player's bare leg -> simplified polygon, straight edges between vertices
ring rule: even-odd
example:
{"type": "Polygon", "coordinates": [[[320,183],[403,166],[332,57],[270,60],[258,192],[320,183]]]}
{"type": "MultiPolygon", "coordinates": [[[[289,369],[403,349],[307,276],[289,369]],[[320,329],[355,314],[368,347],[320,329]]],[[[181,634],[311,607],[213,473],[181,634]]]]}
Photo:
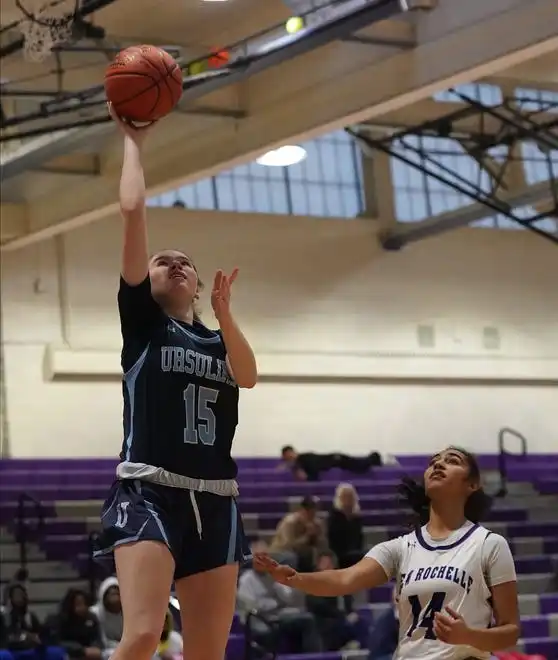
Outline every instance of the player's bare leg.
{"type": "Polygon", "coordinates": [[[223,660],[225,653],[235,608],[238,573],[239,568],[237,563],[223,566],[178,580],[176,584],[176,591],[180,604],[184,649],[183,654],[184,660],[223,660]]]}
{"type": "Polygon", "coordinates": [[[143,541],[136,543],[124,544],[115,549],[115,557],[124,621],[122,640],[115,652],[111,655],[111,660],[151,660],[157,648],[168,608],[170,588],[172,584],[175,564],[171,553],[163,543],[152,541],[143,541]]]}

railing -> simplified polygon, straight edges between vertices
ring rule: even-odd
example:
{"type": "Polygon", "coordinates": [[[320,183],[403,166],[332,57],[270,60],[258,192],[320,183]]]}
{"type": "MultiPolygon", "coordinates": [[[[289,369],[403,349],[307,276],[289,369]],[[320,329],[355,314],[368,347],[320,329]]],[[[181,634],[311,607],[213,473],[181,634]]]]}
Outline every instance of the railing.
{"type": "Polygon", "coordinates": [[[33,540],[37,540],[42,534],[44,527],[45,512],[43,507],[40,502],[30,495],[23,493],[19,496],[16,517],[16,540],[19,544],[20,558],[20,570],[26,571],[28,562],[28,543],[33,540]],[[27,515],[28,509],[28,504],[32,505],[32,508],[35,515],[33,519],[27,515]]]}
{"type": "Polygon", "coordinates": [[[262,615],[255,610],[252,610],[247,613],[245,625],[245,637],[244,660],[275,660],[277,657],[279,641],[279,629],[276,622],[272,619],[262,615]],[[252,619],[261,620],[269,630],[268,643],[264,646],[261,640],[256,640],[252,628],[252,619]],[[272,648],[267,648],[268,644],[272,648]]]}
{"type": "Polygon", "coordinates": [[[100,567],[94,558],[94,554],[99,536],[98,532],[91,532],[88,537],[88,550],[86,571],[86,575],[88,583],[88,590],[92,602],[96,602],[98,586],[101,580],[100,573],[100,567]]]}
{"type": "Polygon", "coordinates": [[[528,445],[527,440],[520,432],[508,427],[503,427],[498,434],[498,448],[499,452],[498,461],[498,466],[500,478],[500,486],[498,492],[494,495],[497,497],[505,497],[508,492],[507,483],[508,485],[507,474],[507,462],[508,456],[516,456],[525,457],[528,452],[528,445]],[[520,441],[520,453],[514,453],[506,449],[505,440],[509,435],[520,441]]]}

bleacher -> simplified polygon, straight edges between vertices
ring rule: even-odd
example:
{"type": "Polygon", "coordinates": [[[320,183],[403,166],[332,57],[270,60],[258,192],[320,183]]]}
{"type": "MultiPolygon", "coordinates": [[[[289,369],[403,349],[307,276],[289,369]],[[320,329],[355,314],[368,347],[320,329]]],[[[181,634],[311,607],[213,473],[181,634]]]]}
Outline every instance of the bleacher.
{"type": "MultiPolygon", "coordinates": [[[[29,593],[34,611],[43,617],[55,609],[68,588],[74,586],[89,589],[94,578],[90,556],[90,537],[100,528],[99,511],[115,473],[115,460],[83,459],[26,460],[12,459],[0,463],[1,582],[9,581],[24,561],[29,573],[29,593]]],[[[523,626],[519,650],[558,659],[558,455],[507,456],[506,471],[506,496],[497,498],[487,526],[506,537],[511,544],[519,577],[520,604],[523,626]]],[[[239,459],[240,506],[247,534],[252,537],[271,537],[281,517],[306,494],[318,495],[324,511],[330,506],[335,488],[340,481],[351,481],[359,492],[365,527],[366,545],[371,546],[403,532],[408,512],[402,510],[396,494],[396,486],[403,473],[419,477],[428,458],[422,456],[398,457],[399,465],[381,467],[365,477],[330,470],[319,483],[296,482],[289,473],[276,471],[277,459],[239,459]]],[[[386,586],[358,596],[360,616],[371,622],[376,614],[390,602],[391,587],[386,586]]],[[[233,625],[228,652],[229,660],[240,660],[245,654],[244,631],[238,618],[233,625]]],[[[480,456],[481,466],[494,491],[498,490],[499,456],[480,456]]],[[[321,654],[321,658],[341,658],[341,654],[321,654]]]]}

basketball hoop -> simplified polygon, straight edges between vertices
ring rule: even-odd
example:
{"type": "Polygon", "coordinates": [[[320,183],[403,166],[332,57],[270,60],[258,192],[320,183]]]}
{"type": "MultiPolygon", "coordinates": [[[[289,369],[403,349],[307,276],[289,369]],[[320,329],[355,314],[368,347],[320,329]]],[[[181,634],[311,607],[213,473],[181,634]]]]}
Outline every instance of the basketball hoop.
{"type": "Polygon", "coordinates": [[[71,37],[73,23],[78,11],[80,0],[15,0],[16,5],[23,15],[18,24],[18,28],[23,36],[24,42],[23,54],[28,61],[40,62],[46,59],[56,45],[63,43],[71,37]]]}

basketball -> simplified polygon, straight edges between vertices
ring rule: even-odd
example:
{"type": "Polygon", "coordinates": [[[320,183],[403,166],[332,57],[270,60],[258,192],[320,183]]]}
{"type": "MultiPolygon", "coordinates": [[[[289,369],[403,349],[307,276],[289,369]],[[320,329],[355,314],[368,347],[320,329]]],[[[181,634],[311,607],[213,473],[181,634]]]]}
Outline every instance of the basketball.
{"type": "Polygon", "coordinates": [[[172,56],[158,47],[147,45],[128,47],[119,53],[106,70],[104,83],[107,99],[112,104],[117,115],[128,120],[138,122],[150,122],[161,118],[169,114],[179,101],[182,93],[182,74],[179,66],[172,56]]]}

